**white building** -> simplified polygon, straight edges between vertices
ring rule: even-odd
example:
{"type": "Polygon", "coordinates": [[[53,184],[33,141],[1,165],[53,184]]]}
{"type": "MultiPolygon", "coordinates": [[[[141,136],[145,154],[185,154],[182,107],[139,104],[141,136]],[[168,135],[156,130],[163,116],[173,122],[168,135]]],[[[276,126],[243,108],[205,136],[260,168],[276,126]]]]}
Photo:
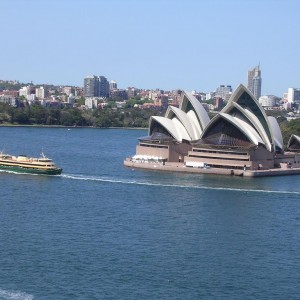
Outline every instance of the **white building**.
{"type": "Polygon", "coordinates": [[[92,97],[89,97],[85,99],[85,106],[89,109],[94,109],[98,107],[98,99],[96,99],[92,97]]]}
{"type": "Polygon", "coordinates": [[[283,104],[283,108],[286,110],[287,110],[291,109],[292,105],[292,103],[290,102],[286,102],[283,104]]]}
{"type": "Polygon", "coordinates": [[[287,99],[288,95],[287,91],[286,93],[283,93],[282,99],[283,103],[289,101],[287,99]]]}
{"type": "Polygon", "coordinates": [[[5,103],[10,105],[12,106],[16,106],[16,98],[8,95],[0,95],[0,101],[1,103],[5,103]]]}
{"type": "Polygon", "coordinates": [[[62,88],[62,92],[68,96],[72,93],[72,87],[67,86],[62,88]]]}
{"type": "Polygon", "coordinates": [[[25,97],[27,101],[34,101],[35,99],[34,88],[32,86],[28,85],[29,86],[23,86],[19,91],[19,95],[20,97],[24,96],[25,97]]]}
{"type": "Polygon", "coordinates": [[[109,83],[109,89],[112,90],[117,89],[117,83],[113,80],[112,79],[109,83]]]}
{"type": "Polygon", "coordinates": [[[227,101],[229,100],[231,95],[232,95],[232,89],[231,85],[220,85],[216,90],[215,95],[216,97],[220,97],[224,100],[227,101]]]}
{"type": "Polygon", "coordinates": [[[68,97],[68,98],[67,102],[71,104],[74,104],[75,102],[75,96],[71,93],[68,97]]]}
{"type": "Polygon", "coordinates": [[[41,87],[35,89],[35,94],[38,99],[42,99],[46,98],[46,89],[45,91],[44,87],[41,86],[41,87]]]}
{"type": "Polygon", "coordinates": [[[211,99],[214,98],[215,94],[214,92],[209,92],[211,93],[207,93],[205,99],[206,97],[206,101],[211,99]]]}
{"type": "Polygon", "coordinates": [[[288,88],[287,99],[288,102],[291,103],[298,103],[299,105],[300,101],[300,89],[296,88],[288,88]]]}
{"type": "Polygon", "coordinates": [[[31,94],[32,94],[32,86],[26,86],[22,87],[19,91],[19,96],[24,96],[27,100],[27,96],[31,94]]]}
{"type": "Polygon", "coordinates": [[[272,107],[276,106],[277,102],[276,104],[277,97],[272,95],[264,95],[266,96],[261,96],[259,99],[259,104],[263,107],[272,107]]]}

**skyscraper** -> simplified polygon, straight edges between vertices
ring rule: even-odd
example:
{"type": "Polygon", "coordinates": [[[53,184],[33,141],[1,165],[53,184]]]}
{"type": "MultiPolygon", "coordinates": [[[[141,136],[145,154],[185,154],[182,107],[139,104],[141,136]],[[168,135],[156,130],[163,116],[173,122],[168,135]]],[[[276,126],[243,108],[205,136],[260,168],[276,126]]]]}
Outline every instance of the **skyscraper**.
{"type": "Polygon", "coordinates": [[[84,96],[87,97],[95,97],[99,96],[99,81],[98,77],[94,75],[95,76],[88,76],[84,78],[84,96]]]}
{"type": "Polygon", "coordinates": [[[256,99],[260,99],[259,98],[261,95],[261,88],[262,82],[260,66],[259,65],[257,66],[251,70],[248,71],[248,86],[247,84],[248,89],[252,92],[256,99]]]}
{"type": "Polygon", "coordinates": [[[109,83],[106,77],[102,76],[100,76],[98,77],[99,83],[99,96],[102,97],[109,97],[109,83]]]}
{"type": "Polygon", "coordinates": [[[98,76],[92,75],[94,76],[88,76],[84,78],[84,96],[87,97],[108,97],[109,95],[109,83],[106,78],[107,77],[102,76],[98,76]]]}

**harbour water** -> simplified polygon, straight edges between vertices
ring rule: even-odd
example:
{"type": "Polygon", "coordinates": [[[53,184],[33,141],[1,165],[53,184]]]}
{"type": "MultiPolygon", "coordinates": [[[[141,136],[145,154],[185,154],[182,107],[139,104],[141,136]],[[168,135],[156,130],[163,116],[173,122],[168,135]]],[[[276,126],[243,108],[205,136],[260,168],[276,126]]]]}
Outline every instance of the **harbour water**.
{"type": "Polygon", "coordinates": [[[69,128],[0,127],[0,148],[11,154],[25,154],[36,157],[41,150],[64,170],[61,176],[38,176],[0,172],[1,185],[0,194],[0,299],[164,299],[300,299],[300,294],[300,175],[259,178],[234,177],[193,174],[162,173],[153,171],[134,170],[123,167],[124,158],[134,154],[137,138],[146,134],[144,130],[69,128]]]}

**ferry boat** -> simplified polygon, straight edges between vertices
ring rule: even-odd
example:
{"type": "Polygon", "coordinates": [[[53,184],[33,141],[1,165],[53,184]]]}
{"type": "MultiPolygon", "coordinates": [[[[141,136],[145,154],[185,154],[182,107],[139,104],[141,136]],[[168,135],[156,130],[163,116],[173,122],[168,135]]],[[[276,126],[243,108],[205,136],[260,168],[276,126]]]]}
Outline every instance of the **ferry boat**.
{"type": "Polygon", "coordinates": [[[51,159],[47,158],[42,152],[40,157],[38,158],[29,157],[25,155],[21,155],[15,156],[9,154],[5,154],[1,152],[0,155],[0,170],[17,172],[20,173],[41,174],[48,175],[58,175],[62,173],[62,168],[57,167],[51,159]]]}

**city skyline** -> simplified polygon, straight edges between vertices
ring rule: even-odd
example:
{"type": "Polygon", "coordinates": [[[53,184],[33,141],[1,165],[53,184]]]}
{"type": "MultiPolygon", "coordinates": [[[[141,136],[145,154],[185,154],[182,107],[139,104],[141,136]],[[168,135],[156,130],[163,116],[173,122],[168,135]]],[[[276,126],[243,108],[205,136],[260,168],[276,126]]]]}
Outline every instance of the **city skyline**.
{"type": "Polygon", "coordinates": [[[240,83],[247,84],[247,71],[260,62],[260,66],[263,71],[262,95],[273,94],[281,97],[290,87],[298,88],[300,84],[297,72],[299,40],[295,38],[300,28],[300,22],[297,15],[300,5],[298,1],[289,0],[284,2],[274,0],[258,1],[213,0],[208,2],[188,0],[184,2],[167,0],[141,1],[134,0],[90,1],[77,0],[71,1],[45,0],[42,5],[36,0],[4,0],[1,7],[2,13],[2,28],[7,28],[2,35],[5,47],[1,48],[2,60],[0,67],[0,78],[30,82],[39,82],[63,85],[83,86],[82,78],[90,74],[102,74],[110,80],[115,80],[121,88],[133,86],[143,89],[186,90],[211,91],[221,84],[237,87],[240,83]]]}

